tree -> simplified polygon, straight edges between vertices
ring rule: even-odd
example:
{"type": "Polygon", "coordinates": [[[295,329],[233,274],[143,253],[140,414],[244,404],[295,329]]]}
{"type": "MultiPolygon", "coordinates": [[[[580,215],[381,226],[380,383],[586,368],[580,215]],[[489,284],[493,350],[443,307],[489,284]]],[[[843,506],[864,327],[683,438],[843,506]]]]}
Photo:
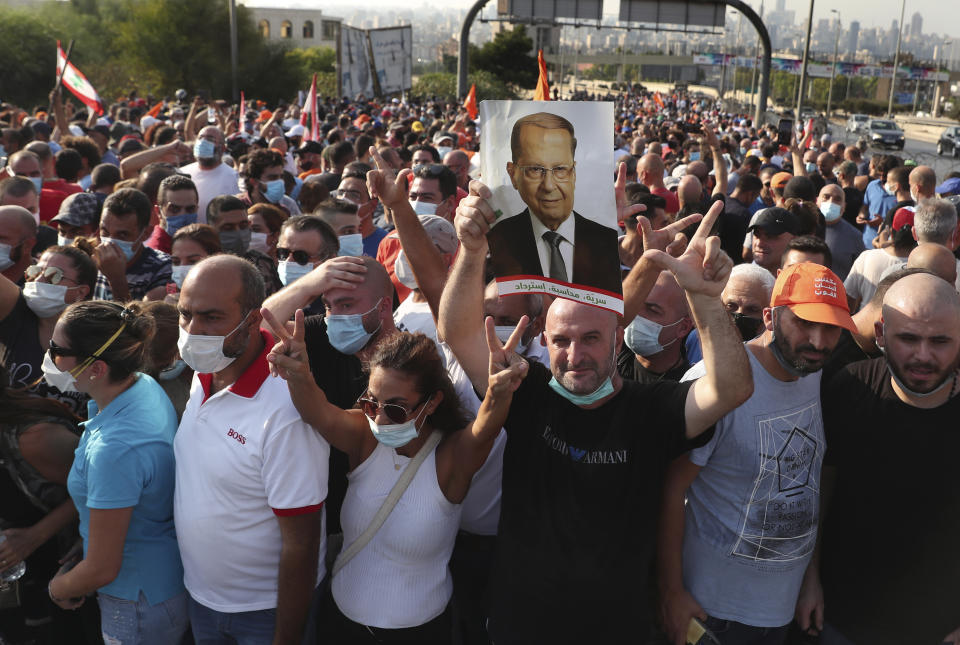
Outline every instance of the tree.
{"type": "MultiPolygon", "coordinates": [[[[457,78],[455,74],[441,72],[425,74],[416,79],[410,92],[411,96],[425,99],[435,97],[452,101],[456,100],[457,78]]],[[[518,98],[516,92],[491,73],[485,70],[481,70],[468,75],[468,85],[477,84],[477,102],[486,99],[513,99],[518,98]]]]}
{"type": "Polygon", "coordinates": [[[511,31],[501,31],[492,39],[479,48],[475,48],[470,54],[470,72],[483,70],[489,72],[502,81],[520,88],[530,89],[535,86],[539,74],[536,56],[531,55],[533,40],[527,36],[525,25],[515,25],[511,31]]]}

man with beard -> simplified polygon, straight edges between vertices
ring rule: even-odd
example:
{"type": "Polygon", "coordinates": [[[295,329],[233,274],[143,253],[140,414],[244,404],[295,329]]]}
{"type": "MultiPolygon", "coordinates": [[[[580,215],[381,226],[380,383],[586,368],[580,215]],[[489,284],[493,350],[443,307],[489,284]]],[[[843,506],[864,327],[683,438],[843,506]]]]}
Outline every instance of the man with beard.
{"type": "Polygon", "coordinates": [[[822,627],[824,602],[829,624],[823,635],[832,643],[957,643],[957,632],[944,636],[960,624],[960,614],[951,590],[960,576],[960,556],[956,543],[960,525],[960,480],[956,475],[955,457],[960,446],[956,423],[960,410],[957,375],[960,346],[960,297],[952,285],[929,273],[917,273],[903,277],[890,287],[883,300],[881,320],[876,323],[876,342],[885,356],[855,363],[836,374],[823,390],[823,411],[828,443],[826,481],[835,467],[836,479],[824,524],[822,548],[822,591],[815,566],[809,568],[797,614],[803,628],[810,622],[809,607],[821,605],[814,627],[822,627]]]}
{"type": "MultiPolygon", "coordinates": [[[[754,382],[753,396],[719,420],[711,441],[674,461],[669,470],[664,490],[659,542],[659,577],[662,617],[670,642],[683,645],[691,617],[698,617],[725,645],[747,643],[774,645],[784,643],[806,569],[813,556],[819,516],[820,469],[825,448],[820,402],[820,371],[840,337],[843,328],[855,331],[840,278],[823,266],[806,262],[784,268],[776,280],[769,306],[763,310],[764,333],[746,343],[754,382]]],[[[684,381],[702,377],[707,367],[700,362],[685,375],[684,381]]]]}

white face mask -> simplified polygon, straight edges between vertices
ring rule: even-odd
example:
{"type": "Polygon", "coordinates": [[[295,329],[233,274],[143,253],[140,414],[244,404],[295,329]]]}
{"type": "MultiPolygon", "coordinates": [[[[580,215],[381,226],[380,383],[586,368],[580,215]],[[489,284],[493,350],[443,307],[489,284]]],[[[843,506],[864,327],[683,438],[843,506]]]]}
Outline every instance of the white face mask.
{"type": "Polygon", "coordinates": [[[68,288],[64,285],[56,285],[44,282],[32,281],[25,284],[23,288],[23,295],[29,308],[40,318],[48,318],[58,315],[66,306],[65,298],[68,288]]]}
{"type": "Polygon", "coordinates": [[[267,242],[267,233],[262,233],[252,232],[250,238],[248,249],[258,251],[262,253],[268,253],[269,249],[267,242]]]}
{"type": "Polygon", "coordinates": [[[181,327],[179,331],[178,347],[181,357],[186,364],[197,373],[206,374],[216,373],[224,369],[236,360],[235,356],[226,356],[223,351],[223,346],[227,337],[231,335],[244,325],[250,312],[241,321],[231,332],[223,336],[211,336],[191,334],[181,327]]]}
{"type": "Polygon", "coordinates": [[[172,278],[177,287],[181,289],[185,278],[194,265],[174,265],[172,268],[172,278]]]}
{"type": "MultiPolygon", "coordinates": [[[[497,337],[501,343],[506,343],[516,328],[513,326],[503,326],[497,325],[495,328],[495,332],[497,337]]],[[[515,349],[516,354],[525,354],[529,346],[529,342],[523,342],[522,339],[515,349]]]]}
{"type": "Polygon", "coordinates": [[[77,391],[76,386],[76,378],[68,371],[60,370],[55,364],[49,351],[45,353],[41,368],[44,380],[51,386],[63,393],[77,391]]]}
{"type": "Polygon", "coordinates": [[[338,256],[348,256],[359,257],[363,255],[363,238],[361,233],[340,236],[338,239],[340,244],[338,256]]]}
{"type": "Polygon", "coordinates": [[[446,155],[454,149],[450,146],[439,146],[436,148],[441,160],[446,156],[446,155]]]}
{"type": "Polygon", "coordinates": [[[403,249],[401,249],[396,258],[394,266],[395,274],[399,282],[411,290],[415,290],[419,288],[416,280],[403,249]]]}
{"type": "Polygon", "coordinates": [[[437,204],[423,202],[419,201],[411,201],[410,204],[418,216],[427,215],[436,215],[437,204]]]}
{"type": "Polygon", "coordinates": [[[68,238],[58,234],[57,241],[58,246],[70,246],[73,244],[74,238],[68,238]]]}

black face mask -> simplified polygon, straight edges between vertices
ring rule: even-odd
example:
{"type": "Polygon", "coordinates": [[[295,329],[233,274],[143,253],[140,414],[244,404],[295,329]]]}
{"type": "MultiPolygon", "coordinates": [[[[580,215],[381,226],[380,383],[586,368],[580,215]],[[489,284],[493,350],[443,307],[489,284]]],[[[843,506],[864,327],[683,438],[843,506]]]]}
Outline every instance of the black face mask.
{"type": "Polygon", "coordinates": [[[300,161],[300,166],[302,170],[307,171],[312,169],[314,165],[312,161],[300,161]]]}
{"type": "Polygon", "coordinates": [[[745,342],[753,339],[761,333],[763,326],[763,320],[758,318],[750,317],[738,312],[731,314],[734,323],[742,338],[745,342]]]}

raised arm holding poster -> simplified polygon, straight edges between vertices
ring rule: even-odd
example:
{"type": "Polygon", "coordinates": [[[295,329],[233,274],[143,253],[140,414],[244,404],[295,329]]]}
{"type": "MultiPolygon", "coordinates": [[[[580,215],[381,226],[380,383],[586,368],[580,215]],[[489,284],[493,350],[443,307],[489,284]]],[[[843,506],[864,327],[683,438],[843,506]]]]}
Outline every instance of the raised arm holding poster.
{"type": "Polygon", "coordinates": [[[493,194],[489,202],[499,218],[488,234],[491,262],[501,295],[522,292],[538,292],[583,302],[621,313],[623,307],[619,265],[617,215],[613,183],[613,103],[587,102],[483,101],[479,109],[486,144],[481,149],[481,176],[493,194]]]}

